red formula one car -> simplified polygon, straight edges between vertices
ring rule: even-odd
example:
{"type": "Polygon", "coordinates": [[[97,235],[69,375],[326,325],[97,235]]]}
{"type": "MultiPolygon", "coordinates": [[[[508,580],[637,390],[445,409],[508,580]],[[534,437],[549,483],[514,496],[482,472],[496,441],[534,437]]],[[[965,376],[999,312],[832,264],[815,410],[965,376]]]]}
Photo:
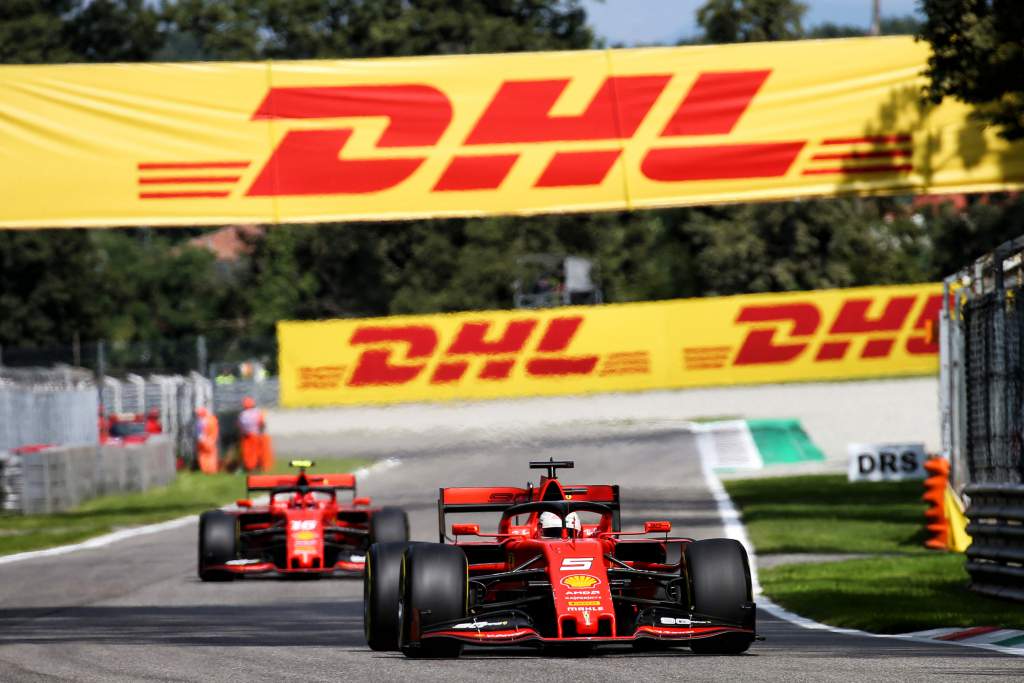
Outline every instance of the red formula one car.
{"type": "Polygon", "coordinates": [[[252,475],[247,478],[247,491],[266,493],[269,500],[264,504],[255,504],[250,500],[238,500],[236,510],[214,510],[203,513],[200,518],[198,574],[203,581],[229,580],[240,575],[270,572],[294,575],[319,575],[337,572],[363,573],[366,550],[373,543],[406,542],[409,536],[408,520],[405,511],[394,507],[372,508],[370,498],[355,498],[356,484],[353,474],[307,474],[306,469],[313,466],[312,461],[292,461],[292,466],[300,468],[298,475],[252,475]],[[354,498],[348,502],[339,501],[338,494],[343,491],[351,492],[354,498]]]}
{"type": "Polygon", "coordinates": [[[643,531],[620,531],[618,486],[561,484],[555,470],[574,467],[571,461],[530,462],[530,468],[548,469],[537,487],[442,488],[439,503],[441,543],[383,543],[370,546],[364,581],[364,628],[368,644],[375,650],[400,650],[410,657],[457,657],[465,644],[492,646],[511,644],[588,648],[596,645],[628,643],[641,650],[682,645],[700,653],[737,654],[746,651],[755,637],[755,614],[747,555],[741,544],[729,539],[696,540],[669,537],[670,522],[646,521],[643,531]],[[452,524],[449,538],[445,515],[455,513],[501,512],[496,534],[482,533],[478,524],[452,524]],[[468,536],[485,539],[471,542],[458,540],[468,536]]]}

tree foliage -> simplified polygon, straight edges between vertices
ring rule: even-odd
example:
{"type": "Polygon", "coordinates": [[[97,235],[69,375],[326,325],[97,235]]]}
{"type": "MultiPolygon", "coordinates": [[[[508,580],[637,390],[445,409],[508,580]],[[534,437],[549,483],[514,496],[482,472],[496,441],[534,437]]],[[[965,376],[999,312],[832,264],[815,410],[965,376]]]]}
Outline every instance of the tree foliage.
{"type": "Polygon", "coordinates": [[[0,63],[19,63],[23,64],[77,62],[145,61],[158,51],[162,43],[156,12],[142,0],[4,0],[0,5],[0,63]]]}
{"type": "Polygon", "coordinates": [[[162,11],[171,32],[186,36],[203,59],[226,59],[368,57],[590,48],[594,39],[577,0],[374,0],[225,0],[216,3],[205,0],[164,0],[162,11]]]}
{"type": "Polygon", "coordinates": [[[697,11],[697,21],[703,30],[707,42],[718,43],[752,42],[797,39],[803,36],[802,19],[808,6],[794,0],[708,0],[697,11]]]}
{"type": "Polygon", "coordinates": [[[1024,13],[1019,2],[1008,0],[922,0],[922,8],[927,18],[920,35],[931,44],[932,51],[928,61],[929,97],[937,103],[947,95],[976,106],[976,116],[987,122],[997,125],[1005,138],[1012,140],[1024,138],[1024,13]]]}

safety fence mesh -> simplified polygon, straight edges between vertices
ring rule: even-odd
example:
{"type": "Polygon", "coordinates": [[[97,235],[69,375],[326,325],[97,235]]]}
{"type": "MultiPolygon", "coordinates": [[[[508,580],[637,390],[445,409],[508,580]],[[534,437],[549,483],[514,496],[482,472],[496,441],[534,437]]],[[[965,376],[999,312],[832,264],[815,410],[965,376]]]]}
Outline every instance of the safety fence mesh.
{"type": "Polygon", "coordinates": [[[945,281],[950,303],[944,308],[942,342],[944,347],[942,388],[944,446],[953,461],[953,481],[959,490],[971,484],[1024,484],[1024,294],[1024,273],[1021,268],[1024,245],[1013,241],[945,281]]]}

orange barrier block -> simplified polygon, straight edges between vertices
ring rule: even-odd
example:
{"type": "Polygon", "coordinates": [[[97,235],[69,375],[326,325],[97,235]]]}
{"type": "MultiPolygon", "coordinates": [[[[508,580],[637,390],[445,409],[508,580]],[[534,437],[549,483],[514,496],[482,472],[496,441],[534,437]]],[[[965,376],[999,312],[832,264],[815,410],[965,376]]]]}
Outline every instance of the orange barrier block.
{"type": "Polygon", "coordinates": [[[937,550],[947,550],[949,546],[949,536],[950,530],[945,507],[950,468],[949,461],[941,457],[933,457],[925,462],[924,467],[931,475],[924,482],[925,492],[922,496],[922,500],[931,504],[925,512],[926,528],[932,536],[924,542],[927,548],[937,550]]]}

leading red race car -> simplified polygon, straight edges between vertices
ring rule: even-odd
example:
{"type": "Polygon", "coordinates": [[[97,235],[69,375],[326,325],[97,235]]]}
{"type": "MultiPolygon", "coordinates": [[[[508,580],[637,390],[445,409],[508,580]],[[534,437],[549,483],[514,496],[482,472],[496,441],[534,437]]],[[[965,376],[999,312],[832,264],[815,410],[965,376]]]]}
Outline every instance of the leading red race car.
{"type": "Polygon", "coordinates": [[[306,469],[313,466],[314,462],[295,460],[290,465],[300,468],[297,475],[252,475],[247,477],[248,492],[266,492],[268,499],[265,504],[254,504],[252,500],[238,500],[236,510],[217,509],[205,512],[200,516],[198,574],[203,581],[224,581],[241,575],[271,572],[294,575],[319,575],[337,572],[363,573],[367,547],[372,543],[407,542],[409,535],[408,519],[404,510],[394,507],[372,508],[370,499],[355,497],[356,483],[354,474],[307,474],[306,469]],[[350,491],[354,498],[349,502],[339,501],[338,494],[342,491],[350,491]]]}
{"type": "Polygon", "coordinates": [[[376,650],[400,650],[409,657],[457,657],[465,644],[493,646],[506,644],[585,648],[602,644],[628,643],[639,649],[684,645],[699,653],[736,654],[746,651],[756,636],[748,557],[742,545],[731,539],[696,540],[669,537],[670,522],[646,521],[643,531],[624,532],[619,529],[619,493],[617,485],[563,485],[556,477],[557,469],[574,467],[571,461],[530,462],[530,467],[548,470],[537,487],[443,488],[439,500],[440,543],[386,543],[373,545],[368,552],[364,582],[364,630],[369,647],[376,650]],[[452,524],[450,538],[445,524],[448,512],[501,512],[496,534],[482,533],[478,524],[452,524]],[[466,536],[481,537],[483,541],[459,541],[466,536]]]}

